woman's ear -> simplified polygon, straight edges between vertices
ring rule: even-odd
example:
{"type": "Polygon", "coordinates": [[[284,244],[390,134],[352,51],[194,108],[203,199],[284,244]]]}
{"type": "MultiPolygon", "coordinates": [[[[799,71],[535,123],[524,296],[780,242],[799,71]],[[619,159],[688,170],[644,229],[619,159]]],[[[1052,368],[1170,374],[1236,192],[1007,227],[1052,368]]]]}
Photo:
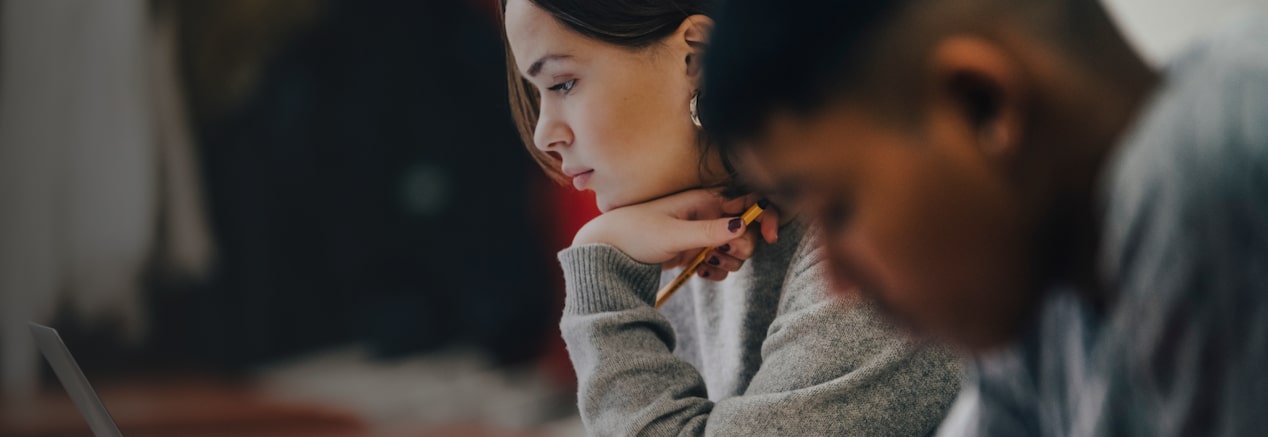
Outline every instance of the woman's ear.
{"type": "Polygon", "coordinates": [[[676,33],[686,45],[688,53],[684,56],[688,75],[697,79],[701,73],[702,55],[707,47],[710,35],[713,29],[714,23],[712,19],[705,15],[695,14],[684,19],[676,33]]]}
{"type": "Polygon", "coordinates": [[[952,37],[937,43],[932,52],[934,91],[936,98],[941,99],[960,114],[959,119],[963,120],[975,135],[982,151],[993,158],[1001,158],[1014,155],[1021,141],[1025,118],[1027,82],[1022,69],[1010,55],[997,45],[983,39],[974,37],[952,37]]]}

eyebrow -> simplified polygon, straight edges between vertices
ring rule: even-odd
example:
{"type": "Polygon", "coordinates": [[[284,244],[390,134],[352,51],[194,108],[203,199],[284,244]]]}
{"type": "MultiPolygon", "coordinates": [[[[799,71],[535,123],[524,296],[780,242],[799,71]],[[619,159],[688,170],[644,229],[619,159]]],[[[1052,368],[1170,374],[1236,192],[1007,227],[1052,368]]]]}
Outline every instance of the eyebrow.
{"type": "Polygon", "coordinates": [[[571,55],[555,54],[549,54],[542,57],[535,62],[531,64],[527,71],[527,75],[530,77],[534,77],[539,74],[544,64],[549,61],[571,58],[571,55]]]}

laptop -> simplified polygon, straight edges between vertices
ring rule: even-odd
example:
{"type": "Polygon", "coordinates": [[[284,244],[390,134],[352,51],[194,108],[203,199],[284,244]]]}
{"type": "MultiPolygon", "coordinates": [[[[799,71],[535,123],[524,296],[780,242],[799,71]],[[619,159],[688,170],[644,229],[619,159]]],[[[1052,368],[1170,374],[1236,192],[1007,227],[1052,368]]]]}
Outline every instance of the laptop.
{"type": "Polygon", "coordinates": [[[56,330],[50,327],[30,322],[29,327],[37,345],[71,399],[86,420],[95,437],[121,437],[122,435],[116,424],[90,384],[56,330]]]}

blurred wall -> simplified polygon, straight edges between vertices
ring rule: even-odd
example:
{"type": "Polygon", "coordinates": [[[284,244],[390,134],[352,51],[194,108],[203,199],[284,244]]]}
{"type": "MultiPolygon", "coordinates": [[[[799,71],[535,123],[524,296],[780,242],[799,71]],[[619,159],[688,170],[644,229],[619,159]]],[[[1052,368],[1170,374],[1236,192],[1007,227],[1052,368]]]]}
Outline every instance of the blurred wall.
{"type": "Polygon", "coordinates": [[[1102,0],[1115,16],[1127,35],[1148,60],[1158,66],[1165,58],[1180,50],[1188,43],[1223,20],[1252,8],[1263,9],[1268,6],[1268,0],[1102,0]]]}
{"type": "Polygon", "coordinates": [[[96,2],[10,0],[0,4],[0,216],[0,367],[5,394],[16,397],[33,391],[40,366],[26,327],[27,320],[48,323],[58,318],[74,318],[111,333],[118,344],[137,344],[144,336],[149,319],[143,293],[148,277],[160,271],[182,278],[205,278],[213,252],[207,231],[199,176],[193,155],[176,68],[172,28],[152,20],[147,0],[96,2]]]}
{"type": "MultiPolygon", "coordinates": [[[[184,351],[203,360],[236,369],[345,342],[363,342],[385,358],[449,347],[478,347],[501,361],[517,361],[538,353],[549,331],[555,291],[550,285],[551,253],[543,248],[542,230],[534,217],[534,179],[540,177],[510,125],[506,100],[503,59],[495,19],[468,1],[329,0],[316,11],[257,7],[258,2],[184,3],[186,76],[195,87],[196,131],[208,188],[211,219],[221,252],[219,267],[206,289],[167,301],[177,314],[194,316],[163,318],[185,338],[197,338],[199,347],[184,351]],[[245,4],[238,13],[284,15],[261,23],[298,23],[296,32],[271,32],[279,43],[255,64],[226,70],[233,48],[251,47],[251,39],[229,36],[212,24],[198,24],[213,9],[236,3],[245,4]],[[240,75],[255,79],[246,85],[215,81],[240,75]],[[216,89],[250,91],[228,100],[216,89]]],[[[160,339],[164,344],[181,345],[181,337],[160,339]]],[[[228,15],[222,26],[242,24],[228,15]]]]}
{"type": "Polygon", "coordinates": [[[25,328],[28,319],[59,327],[89,374],[201,369],[216,372],[247,371],[284,358],[357,342],[385,359],[455,348],[477,350],[504,364],[536,359],[553,335],[560,299],[551,236],[556,216],[544,206],[557,194],[530,160],[511,124],[505,91],[505,67],[494,9],[481,0],[117,0],[85,3],[71,0],[2,0],[0,9],[0,206],[0,329],[0,386],[19,399],[33,390],[42,369],[25,328]]]}

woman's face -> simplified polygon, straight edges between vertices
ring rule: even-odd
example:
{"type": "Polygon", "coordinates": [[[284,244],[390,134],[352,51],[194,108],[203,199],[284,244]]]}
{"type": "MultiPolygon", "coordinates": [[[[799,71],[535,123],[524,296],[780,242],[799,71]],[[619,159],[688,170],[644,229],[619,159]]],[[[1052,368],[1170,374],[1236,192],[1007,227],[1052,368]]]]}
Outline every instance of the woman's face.
{"type": "MultiPolygon", "coordinates": [[[[594,191],[599,209],[604,212],[717,181],[701,180],[701,149],[697,146],[698,133],[690,119],[689,101],[696,90],[696,76],[685,59],[692,51],[682,25],[678,32],[650,48],[635,50],[599,41],[574,32],[528,0],[509,0],[506,5],[505,24],[510,47],[519,71],[540,92],[540,112],[534,135],[535,147],[560,159],[563,171],[577,189],[594,191]]],[[[716,156],[710,158],[705,169],[718,167],[716,156]]],[[[699,63],[699,56],[691,56],[691,63],[699,63]]]]}

